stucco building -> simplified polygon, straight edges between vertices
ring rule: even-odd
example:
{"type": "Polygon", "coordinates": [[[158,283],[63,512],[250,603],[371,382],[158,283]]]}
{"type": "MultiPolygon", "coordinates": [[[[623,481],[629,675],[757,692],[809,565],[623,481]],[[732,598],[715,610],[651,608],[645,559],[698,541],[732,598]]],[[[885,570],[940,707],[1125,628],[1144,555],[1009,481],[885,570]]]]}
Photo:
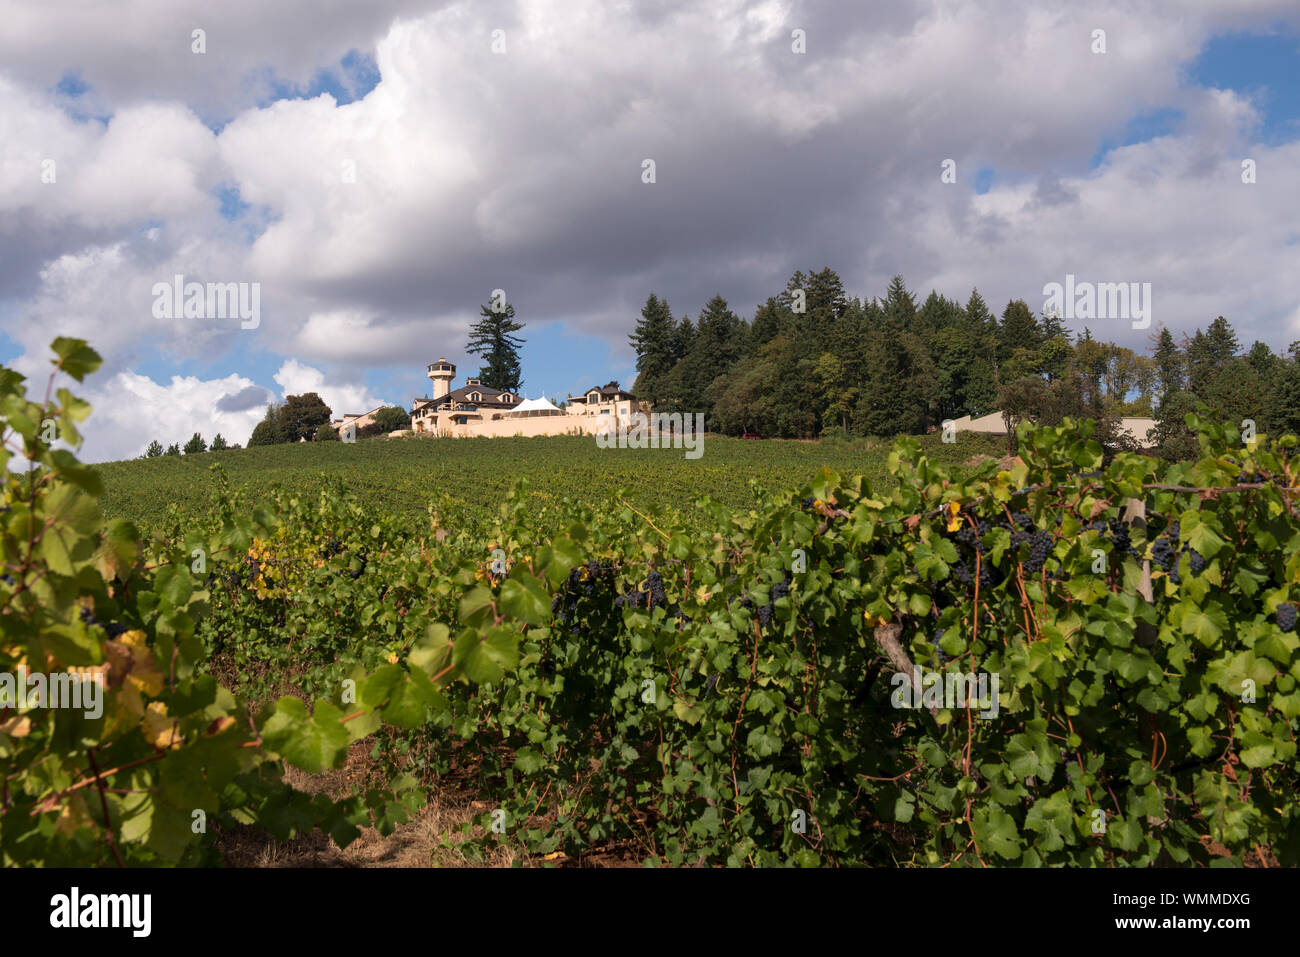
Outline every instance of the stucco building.
{"type": "Polygon", "coordinates": [[[412,405],[411,431],[419,435],[462,436],[527,436],[573,434],[596,434],[617,426],[642,408],[633,395],[613,383],[587,390],[581,396],[569,397],[565,409],[561,410],[545,400],[525,400],[517,394],[483,386],[478,378],[468,378],[463,386],[452,389],[457,367],[443,357],[428,366],[427,374],[433,384],[432,396],[414,398],[412,405]]]}

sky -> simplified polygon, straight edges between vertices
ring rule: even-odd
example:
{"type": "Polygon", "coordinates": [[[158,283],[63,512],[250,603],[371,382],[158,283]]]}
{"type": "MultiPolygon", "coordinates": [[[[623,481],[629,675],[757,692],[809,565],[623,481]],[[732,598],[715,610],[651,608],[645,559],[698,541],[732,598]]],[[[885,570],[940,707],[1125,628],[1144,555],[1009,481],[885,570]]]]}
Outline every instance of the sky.
{"type": "MultiPolygon", "coordinates": [[[[478,366],[464,351],[469,327],[498,288],[523,320],[523,393],[561,397],[599,383],[636,379],[628,336],[651,291],[692,319],[715,293],[746,319],[797,270],[836,269],[851,296],[881,296],[895,273],[922,299],[933,289],[964,303],[974,287],[997,313],[1013,298],[1042,311],[1047,283],[1150,282],[1152,325],[1190,332],[1224,314],[1246,346],[1258,339],[1281,351],[1300,337],[1300,13],[1296,0],[1088,0],[1050,10],[1030,0],[880,0],[867,4],[781,0],[475,0],[468,2],[264,0],[0,0],[0,360],[43,390],[55,336],[83,337],[104,357],[104,368],[74,390],[94,404],[80,456],[91,462],[139,456],[151,439],[183,443],[195,431],[244,443],[270,400],[316,390],[339,416],[429,393],[426,366],[443,355],[458,365],[457,385],[478,366]],[[168,311],[175,276],[185,283],[238,284],[257,320],[168,311]]],[[[1146,351],[1150,334],[1123,318],[1088,321],[1094,336],[1146,351]]]]}

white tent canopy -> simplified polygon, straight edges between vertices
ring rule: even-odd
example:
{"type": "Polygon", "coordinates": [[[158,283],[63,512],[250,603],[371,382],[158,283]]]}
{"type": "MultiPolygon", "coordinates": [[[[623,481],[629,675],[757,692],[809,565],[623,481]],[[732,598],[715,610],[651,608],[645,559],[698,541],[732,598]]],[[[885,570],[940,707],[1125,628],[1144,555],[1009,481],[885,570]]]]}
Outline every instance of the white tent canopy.
{"type": "Polygon", "coordinates": [[[514,407],[511,411],[511,415],[520,415],[535,414],[539,415],[562,414],[560,409],[544,397],[542,398],[525,400],[514,407]]]}

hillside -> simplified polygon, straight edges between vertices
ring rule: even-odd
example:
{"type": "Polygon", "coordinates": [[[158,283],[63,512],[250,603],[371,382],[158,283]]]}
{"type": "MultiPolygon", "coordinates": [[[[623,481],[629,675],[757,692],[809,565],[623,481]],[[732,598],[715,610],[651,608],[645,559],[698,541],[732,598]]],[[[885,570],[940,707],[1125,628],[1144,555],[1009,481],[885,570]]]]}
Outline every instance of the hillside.
{"type": "MultiPolygon", "coordinates": [[[[687,461],[682,450],[599,449],[590,437],[372,440],[354,444],[332,443],[282,445],[109,463],[98,466],[106,489],[101,504],[109,517],[127,517],[146,527],[162,521],[173,503],[186,515],[205,508],[218,482],[213,465],[220,465],[234,486],[244,488],[250,504],[264,503],[274,487],[306,488],[337,480],[390,512],[418,518],[447,495],[452,510],[492,511],[519,479],[528,480],[530,493],[543,500],[571,497],[588,504],[602,503],[623,489],[633,504],[686,507],[705,495],[732,506],[752,505],[758,497],[748,484],[753,480],[762,489],[784,489],[803,484],[824,466],[845,474],[865,474],[876,486],[889,481],[884,467],[891,441],[840,441],[746,440],[709,436],[701,458],[687,461]]],[[[978,454],[1002,455],[1002,439],[967,433],[948,446],[933,435],[921,439],[926,454],[947,465],[960,465],[978,454]]]]}

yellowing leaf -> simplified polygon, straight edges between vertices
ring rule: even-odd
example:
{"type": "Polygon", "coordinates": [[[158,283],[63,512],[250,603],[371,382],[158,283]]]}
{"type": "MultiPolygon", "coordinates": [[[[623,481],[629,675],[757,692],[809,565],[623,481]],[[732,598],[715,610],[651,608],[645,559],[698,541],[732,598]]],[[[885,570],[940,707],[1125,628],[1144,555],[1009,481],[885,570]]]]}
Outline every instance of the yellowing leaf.
{"type": "Polygon", "coordinates": [[[229,716],[224,716],[214,720],[205,731],[208,736],[212,736],[220,733],[236,723],[234,718],[229,716]]]}
{"type": "Polygon", "coordinates": [[[62,807],[54,826],[55,832],[64,837],[70,837],[79,829],[86,826],[94,828],[96,824],[87,811],[85,805],[83,795],[75,794],[69,797],[62,807]]]}
{"type": "Polygon", "coordinates": [[[0,723],[0,735],[5,735],[16,738],[24,737],[29,734],[31,726],[30,719],[26,716],[15,715],[0,723]]]}
{"type": "Polygon", "coordinates": [[[948,503],[945,507],[950,516],[947,526],[948,532],[954,532],[959,530],[962,524],[960,513],[960,502],[953,500],[948,503]]]}
{"type": "Polygon", "coordinates": [[[164,750],[180,747],[182,743],[177,720],[167,715],[165,703],[156,701],[150,703],[141,723],[142,731],[147,741],[158,750],[164,750]]]}

